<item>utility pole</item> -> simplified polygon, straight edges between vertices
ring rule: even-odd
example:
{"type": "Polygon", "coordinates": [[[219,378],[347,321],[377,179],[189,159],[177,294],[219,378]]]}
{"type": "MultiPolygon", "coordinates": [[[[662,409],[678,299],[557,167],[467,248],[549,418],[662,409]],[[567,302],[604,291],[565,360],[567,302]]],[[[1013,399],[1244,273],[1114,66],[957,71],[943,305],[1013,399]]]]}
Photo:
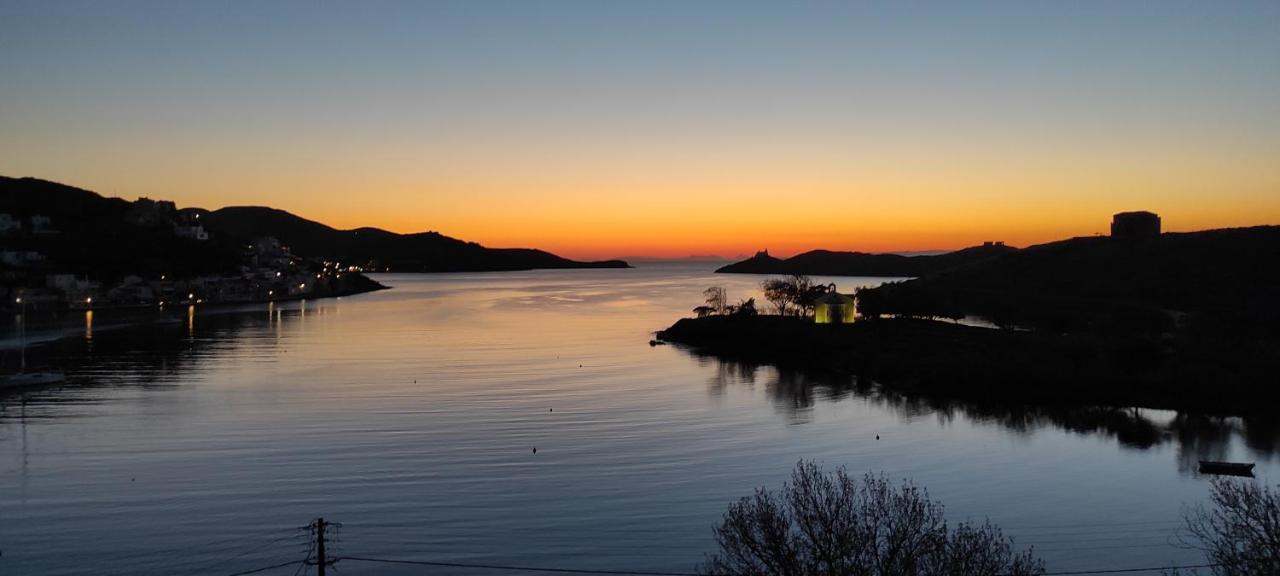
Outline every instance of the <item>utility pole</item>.
{"type": "Polygon", "coordinates": [[[334,564],[334,560],[330,560],[327,556],[326,549],[326,528],[330,523],[326,522],[323,517],[319,517],[312,523],[311,527],[315,537],[314,547],[316,552],[316,559],[312,560],[308,559],[307,564],[314,564],[317,568],[317,572],[318,576],[325,576],[328,565],[334,564]]]}
{"type": "Polygon", "coordinates": [[[325,547],[325,520],[321,517],[316,519],[317,549],[317,572],[318,576],[325,576],[327,563],[325,547]]]}

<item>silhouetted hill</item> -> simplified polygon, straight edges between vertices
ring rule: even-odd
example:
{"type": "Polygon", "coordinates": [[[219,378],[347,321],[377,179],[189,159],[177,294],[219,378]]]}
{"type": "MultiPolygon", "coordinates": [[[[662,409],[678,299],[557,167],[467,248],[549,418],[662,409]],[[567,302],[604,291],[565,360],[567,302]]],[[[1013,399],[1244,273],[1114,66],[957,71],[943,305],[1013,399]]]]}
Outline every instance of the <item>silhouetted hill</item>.
{"type": "Polygon", "coordinates": [[[1072,329],[1089,323],[1148,322],[1156,328],[1170,312],[1206,314],[1250,323],[1278,316],[1275,305],[1280,286],[1280,226],[1263,226],[1184,233],[1167,233],[1157,237],[1124,239],[1105,237],[1078,238],[1029,247],[997,258],[973,263],[906,282],[890,284],[868,292],[860,305],[869,310],[887,313],[926,310],[945,312],[939,315],[976,314],[1013,324],[1072,329]]]}
{"type": "Polygon", "coordinates": [[[16,178],[0,176],[0,211],[25,218],[38,214],[49,216],[57,220],[83,221],[86,226],[107,226],[123,220],[123,216],[130,208],[130,202],[119,198],[105,198],[97,193],[58,183],[30,177],[16,178]]]}
{"type": "Polygon", "coordinates": [[[240,261],[239,243],[216,240],[204,242],[175,237],[171,227],[140,226],[128,219],[134,204],[119,198],[105,198],[93,192],[36,178],[12,178],[0,176],[0,211],[22,221],[29,231],[31,216],[48,216],[56,233],[11,235],[2,239],[4,250],[37,252],[47,259],[39,265],[52,273],[75,273],[105,280],[117,279],[130,274],[187,276],[234,272],[240,261]]]}
{"type": "Polygon", "coordinates": [[[721,267],[715,272],[722,273],[773,274],[795,274],[836,276],[916,277],[987,260],[1017,251],[1017,249],[998,244],[971,247],[945,254],[908,256],[895,254],[876,254],[857,252],[840,252],[824,250],[809,251],[786,259],[779,259],[762,252],[748,259],[721,267]]]}
{"type": "Polygon", "coordinates": [[[203,242],[175,237],[171,222],[151,215],[164,213],[163,208],[153,210],[155,202],[131,202],[118,198],[107,198],[87,190],[35,178],[12,178],[0,176],[0,213],[7,213],[25,222],[35,215],[48,216],[59,233],[33,237],[29,233],[5,239],[5,249],[40,251],[58,270],[111,278],[132,274],[162,274],[186,275],[235,271],[243,244],[261,236],[274,236],[299,256],[331,259],[363,265],[372,260],[397,271],[494,271],[545,268],[627,268],[623,261],[578,262],[535,249],[493,249],[430,232],[404,235],[373,228],[339,230],[277,209],[262,207],[233,207],[210,211],[194,207],[177,211],[178,216],[200,216],[199,223],[212,233],[210,240],[203,242]]]}
{"type": "MultiPolygon", "coordinates": [[[[1157,407],[1182,410],[1271,414],[1280,391],[1274,384],[1280,369],[1280,266],[1280,226],[1265,226],[1124,238],[1098,237],[1072,239],[993,254],[990,247],[929,257],[934,270],[913,279],[857,291],[857,306],[863,320],[849,324],[816,324],[809,318],[769,316],[712,316],[680,320],[657,337],[732,360],[852,373],[865,381],[931,395],[985,401],[1157,407]],[[1015,329],[991,329],[927,320],[978,315],[1015,329]]],[[[772,272],[830,273],[814,264],[840,260],[820,251],[795,257],[807,267],[772,272]]],[[[840,255],[872,272],[870,255],[840,255]]],[[[778,263],[761,253],[756,264],[778,263]]]]}
{"type": "Polygon", "coordinates": [[[628,266],[623,261],[582,262],[566,259],[544,251],[531,249],[495,249],[445,236],[435,232],[400,234],[369,227],[350,230],[339,230],[274,208],[249,207],[229,207],[201,214],[201,222],[209,231],[249,239],[266,236],[275,237],[295,254],[306,257],[322,257],[361,265],[370,261],[378,261],[382,267],[398,271],[446,272],[461,271],[501,271],[554,268],[623,268],[628,266]]]}

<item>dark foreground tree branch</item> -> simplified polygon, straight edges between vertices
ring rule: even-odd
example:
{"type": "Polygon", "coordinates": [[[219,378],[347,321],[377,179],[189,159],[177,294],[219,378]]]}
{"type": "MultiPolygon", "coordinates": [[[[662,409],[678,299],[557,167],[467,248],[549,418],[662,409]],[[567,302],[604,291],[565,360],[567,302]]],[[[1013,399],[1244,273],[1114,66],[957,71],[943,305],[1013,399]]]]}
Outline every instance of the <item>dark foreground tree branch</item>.
{"type": "Polygon", "coordinates": [[[1221,576],[1272,576],[1280,574],[1280,490],[1273,490],[1254,481],[1214,478],[1212,482],[1210,505],[1191,508],[1184,514],[1185,528],[1194,541],[1193,545],[1203,550],[1215,566],[1212,573],[1221,576]]]}
{"type": "Polygon", "coordinates": [[[930,500],[926,491],[908,482],[895,486],[882,476],[868,474],[860,480],[851,479],[843,468],[829,474],[816,464],[802,461],[796,467],[789,482],[779,491],[761,489],[731,505],[715,532],[720,548],[701,568],[702,573],[731,576],[1032,576],[1044,573],[1043,563],[1028,550],[1015,553],[1011,542],[995,525],[963,523],[952,528],[946,523],[942,503],[930,500]]]}

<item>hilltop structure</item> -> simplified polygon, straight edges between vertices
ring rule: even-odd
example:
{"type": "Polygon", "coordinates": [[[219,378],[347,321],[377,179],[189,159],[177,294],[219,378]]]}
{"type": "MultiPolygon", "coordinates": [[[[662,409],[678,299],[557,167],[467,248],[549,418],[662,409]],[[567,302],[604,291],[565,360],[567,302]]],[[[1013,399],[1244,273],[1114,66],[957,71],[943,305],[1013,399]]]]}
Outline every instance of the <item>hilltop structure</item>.
{"type": "Polygon", "coordinates": [[[1111,224],[1111,238],[1145,238],[1158,237],[1161,233],[1161,220],[1157,214],[1146,211],[1116,213],[1111,224]]]}

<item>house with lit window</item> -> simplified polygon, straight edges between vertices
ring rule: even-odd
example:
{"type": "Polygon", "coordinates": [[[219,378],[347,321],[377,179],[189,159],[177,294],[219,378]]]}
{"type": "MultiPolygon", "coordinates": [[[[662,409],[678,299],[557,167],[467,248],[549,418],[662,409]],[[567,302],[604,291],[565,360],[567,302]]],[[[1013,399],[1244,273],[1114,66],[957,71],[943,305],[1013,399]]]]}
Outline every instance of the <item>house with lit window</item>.
{"type": "Polygon", "coordinates": [[[829,291],[815,301],[815,323],[822,324],[837,324],[854,322],[856,311],[855,300],[852,296],[839,293],[836,289],[835,284],[831,284],[829,291]]]}

